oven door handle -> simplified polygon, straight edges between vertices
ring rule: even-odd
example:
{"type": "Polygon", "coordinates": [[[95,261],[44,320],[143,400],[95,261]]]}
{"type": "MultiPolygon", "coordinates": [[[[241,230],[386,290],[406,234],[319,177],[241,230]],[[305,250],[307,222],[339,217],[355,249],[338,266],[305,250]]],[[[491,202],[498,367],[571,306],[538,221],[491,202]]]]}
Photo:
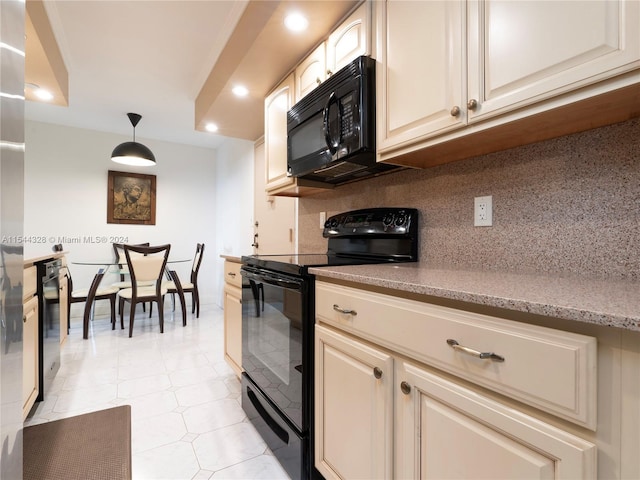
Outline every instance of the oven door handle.
{"type": "Polygon", "coordinates": [[[247,278],[247,279],[257,281],[255,282],[274,285],[293,290],[302,290],[302,281],[298,281],[262,272],[259,274],[254,273],[243,270],[241,274],[247,278]]]}

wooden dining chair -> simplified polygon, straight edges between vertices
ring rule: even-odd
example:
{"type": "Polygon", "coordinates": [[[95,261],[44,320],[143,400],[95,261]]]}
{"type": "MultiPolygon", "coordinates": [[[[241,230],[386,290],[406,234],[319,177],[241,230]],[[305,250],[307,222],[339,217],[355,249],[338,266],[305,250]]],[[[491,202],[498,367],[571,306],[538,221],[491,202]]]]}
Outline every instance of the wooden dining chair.
{"type": "MultiPolygon", "coordinates": [[[[111,285],[119,287],[120,289],[131,288],[131,280],[127,278],[129,277],[128,265],[127,265],[124,253],[124,244],[118,243],[112,243],[113,248],[115,256],[115,260],[118,265],[118,271],[120,278],[119,282],[115,282],[111,285]]],[[[133,244],[139,246],[148,246],[151,244],[148,242],[143,242],[145,243],[133,244]]],[[[144,302],[143,304],[143,312],[146,308],[144,302]]],[[[148,283],[148,285],[152,285],[154,283],[148,283]]]]}
{"type": "MultiPolygon", "coordinates": [[[[131,281],[127,279],[128,275],[128,266],[124,254],[124,244],[118,243],[112,243],[113,248],[115,257],[115,261],[118,265],[118,272],[120,276],[120,281],[113,283],[114,286],[118,286],[120,288],[131,288],[131,281]]],[[[144,243],[136,244],[134,245],[141,246],[148,246],[150,245],[149,241],[144,243]]]]}
{"type": "Polygon", "coordinates": [[[114,286],[107,286],[101,287],[100,285],[105,273],[105,269],[100,269],[94,277],[93,281],[88,289],[80,289],[74,290],[72,277],[70,271],[67,272],[68,280],[68,285],[67,296],[68,302],[67,306],[68,310],[68,314],[67,318],[70,318],[70,309],[72,303],[85,302],[83,318],[83,339],[88,339],[89,322],[91,317],[91,313],[96,300],[109,300],[111,317],[112,330],[114,330],[116,319],[115,315],[116,297],[120,289],[114,286]]]}
{"type": "Polygon", "coordinates": [[[131,287],[122,289],[118,292],[121,323],[123,322],[124,302],[130,302],[129,337],[132,337],[136,304],[147,302],[157,302],[160,330],[163,334],[164,326],[164,311],[163,304],[164,296],[167,292],[167,288],[163,279],[166,264],[171,246],[168,244],[156,246],[146,246],[124,245],[123,248],[131,280],[131,287]]]}
{"type": "MultiPolygon", "coordinates": [[[[181,283],[182,291],[183,293],[190,292],[192,297],[192,314],[196,312],[196,318],[199,318],[200,306],[200,300],[197,281],[200,267],[202,260],[205,244],[197,243],[196,250],[193,261],[190,276],[190,282],[181,283]]],[[[175,272],[169,272],[173,276],[172,280],[165,283],[169,293],[174,294],[179,293],[179,289],[177,288],[175,278],[175,272]]],[[[184,298],[181,298],[183,311],[185,309],[184,302],[184,298]]]]}

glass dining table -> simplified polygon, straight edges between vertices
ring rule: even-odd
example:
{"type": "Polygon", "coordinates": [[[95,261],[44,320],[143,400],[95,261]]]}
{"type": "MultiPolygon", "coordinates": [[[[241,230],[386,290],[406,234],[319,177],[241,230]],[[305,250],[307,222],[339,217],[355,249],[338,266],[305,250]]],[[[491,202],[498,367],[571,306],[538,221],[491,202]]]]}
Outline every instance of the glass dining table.
{"type": "MultiPolygon", "coordinates": [[[[179,258],[177,259],[168,259],[166,263],[165,271],[174,283],[176,292],[180,300],[183,326],[186,326],[186,309],[184,293],[180,280],[175,270],[170,267],[176,264],[191,262],[194,259],[190,258],[184,259],[179,258]]],[[[104,270],[105,275],[110,272],[119,274],[121,273],[128,274],[128,272],[120,270],[120,266],[124,263],[112,260],[104,261],[96,261],[92,260],[88,261],[72,261],[69,263],[76,265],[93,266],[104,270]]],[[[94,298],[87,297],[86,303],[87,302],[93,306],[94,298]]]]}

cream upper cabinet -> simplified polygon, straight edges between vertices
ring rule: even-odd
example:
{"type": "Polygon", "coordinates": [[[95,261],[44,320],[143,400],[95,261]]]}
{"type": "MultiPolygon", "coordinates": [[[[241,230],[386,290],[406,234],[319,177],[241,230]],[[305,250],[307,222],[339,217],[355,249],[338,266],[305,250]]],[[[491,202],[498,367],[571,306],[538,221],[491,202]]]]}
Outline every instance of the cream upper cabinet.
{"type": "MultiPolygon", "coordinates": [[[[478,131],[473,129],[450,135],[448,133],[473,125],[490,128],[607,92],[626,85],[614,82],[585,92],[580,89],[640,68],[640,2],[619,0],[542,2],[530,0],[521,1],[463,0],[416,2],[401,0],[376,2],[377,56],[381,67],[378,72],[378,148],[382,160],[391,158],[389,151],[400,150],[395,155],[478,131]]],[[[554,121],[562,123],[558,116],[554,121]]]]}
{"type": "Polygon", "coordinates": [[[299,101],[331,75],[361,55],[367,55],[371,53],[371,24],[370,20],[371,14],[371,2],[364,2],[343,21],[329,36],[326,41],[322,43],[301,62],[295,69],[295,102],[299,101]]]}
{"type": "Polygon", "coordinates": [[[469,122],[481,119],[517,108],[585,86],[640,67],[640,2],[611,0],[599,1],[557,1],[553,2],[527,1],[486,1],[468,1],[468,102],[475,102],[475,107],[468,109],[469,122]]]}
{"type": "Polygon", "coordinates": [[[331,75],[361,55],[367,55],[371,53],[371,42],[370,38],[371,30],[370,14],[371,2],[364,2],[346,19],[329,36],[326,43],[326,65],[327,75],[331,75]]]}
{"type": "Polygon", "coordinates": [[[378,149],[382,150],[440,132],[461,127],[465,120],[463,84],[464,64],[463,48],[465,35],[464,28],[464,14],[465,2],[461,0],[420,2],[408,1],[390,1],[377,3],[378,19],[378,67],[377,76],[378,149]]]}
{"type": "Polygon", "coordinates": [[[322,43],[307,57],[295,68],[295,102],[300,100],[324,81],[325,77],[325,44],[322,43]]]}
{"type": "Polygon", "coordinates": [[[316,466],[325,478],[360,479],[390,478],[392,467],[393,362],[389,354],[321,326],[316,326],[315,353],[315,452],[316,466]]]}
{"type": "Polygon", "coordinates": [[[397,361],[395,383],[397,456],[395,478],[416,478],[437,480],[447,478],[536,479],[592,479],[597,477],[595,445],[448,380],[433,372],[408,362],[397,361]]]}
{"type": "Polygon", "coordinates": [[[265,152],[266,186],[267,192],[294,183],[294,179],[287,176],[287,112],[294,103],[294,75],[291,74],[265,98],[265,152]]]}

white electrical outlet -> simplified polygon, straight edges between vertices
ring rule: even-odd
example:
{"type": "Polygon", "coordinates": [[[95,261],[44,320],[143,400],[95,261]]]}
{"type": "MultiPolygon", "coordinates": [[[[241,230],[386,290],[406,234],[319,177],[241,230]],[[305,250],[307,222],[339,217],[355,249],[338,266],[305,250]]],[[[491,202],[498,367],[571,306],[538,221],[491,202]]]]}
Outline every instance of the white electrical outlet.
{"type": "Polygon", "coordinates": [[[474,226],[492,226],[492,196],[485,196],[481,197],[475,197],[474,204],[474,226]]]}
{"type": "Polygon", "coordinates": [[[324,229],[324,225],[326,220],[326,212],[320,212],[320,216],[319,227],[322,229],[324,229]]]}

